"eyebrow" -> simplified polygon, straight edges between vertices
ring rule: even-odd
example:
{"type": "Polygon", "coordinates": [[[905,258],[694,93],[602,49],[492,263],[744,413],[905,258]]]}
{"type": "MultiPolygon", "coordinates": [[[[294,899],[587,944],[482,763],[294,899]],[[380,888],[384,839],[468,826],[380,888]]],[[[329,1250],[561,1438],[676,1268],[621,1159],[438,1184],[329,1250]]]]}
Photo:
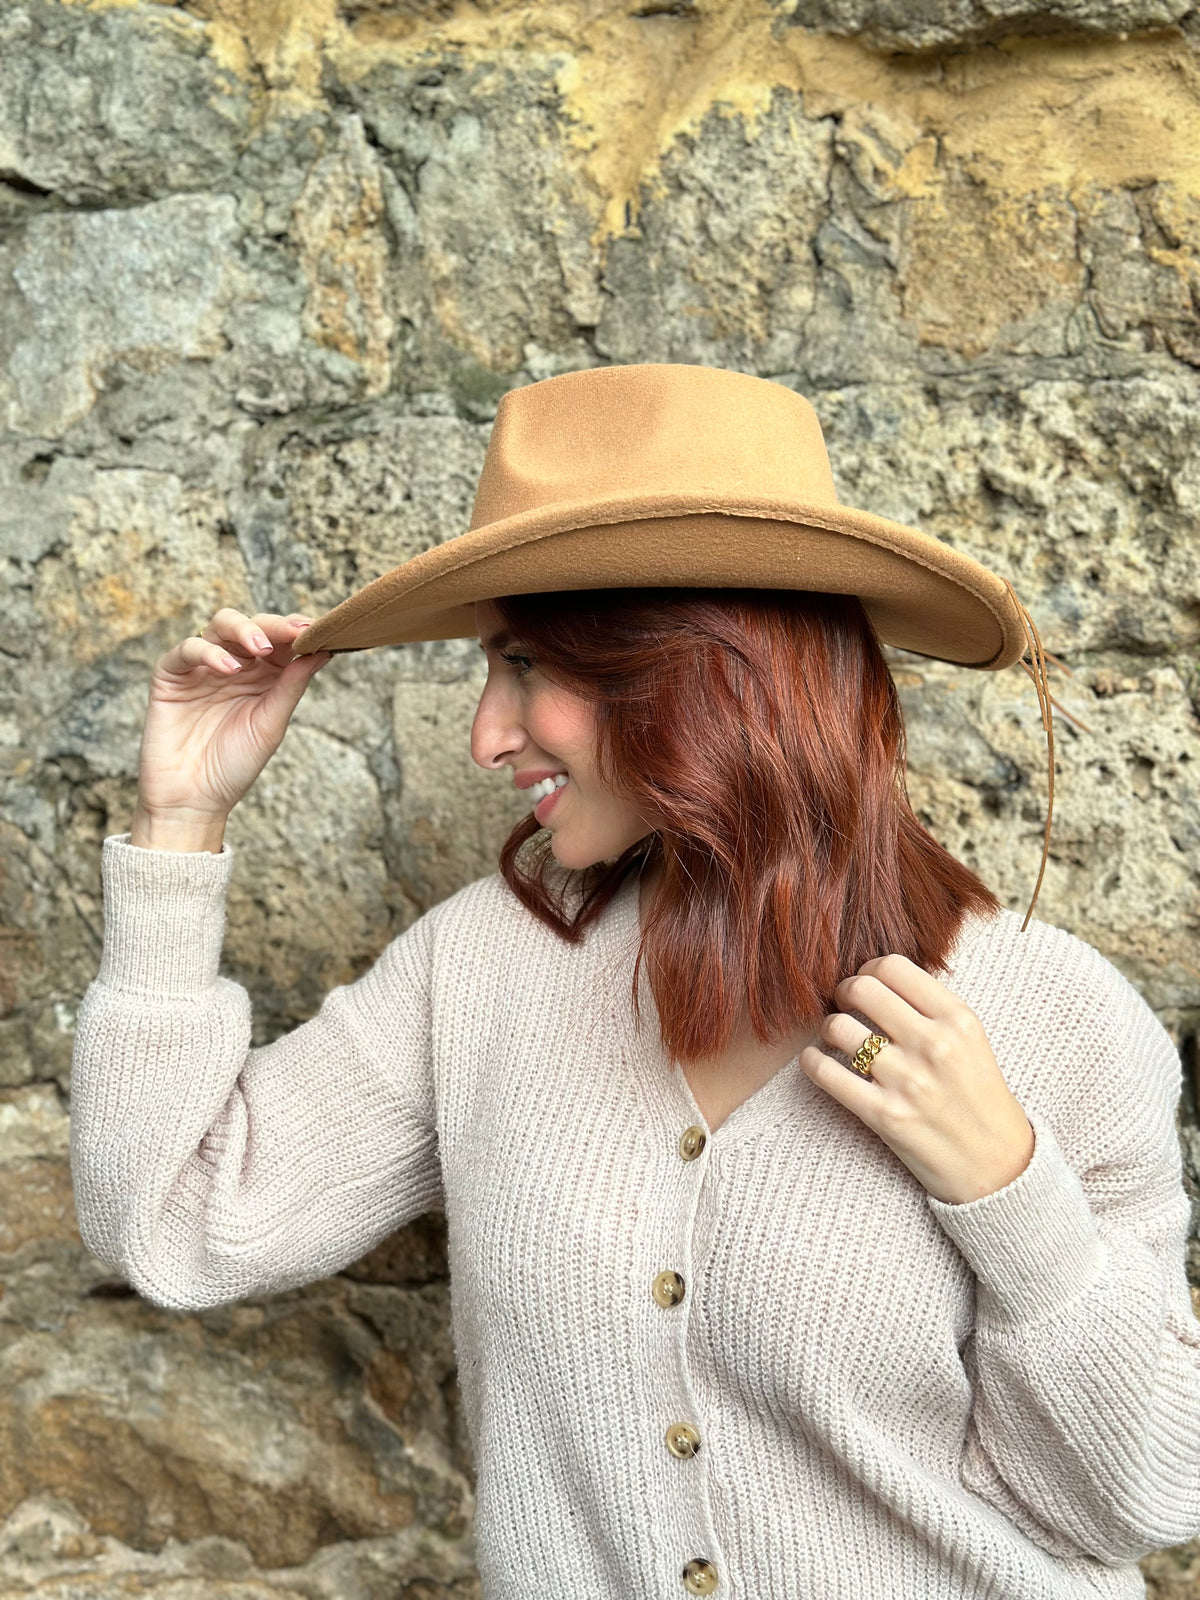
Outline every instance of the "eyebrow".
{"type": "Polygon", "coordinates": [[[503,649],[513,642],[513,636],[508,630],[501,630],[486,640],[480,639],[478,646],[482,651],[503,649]]]}

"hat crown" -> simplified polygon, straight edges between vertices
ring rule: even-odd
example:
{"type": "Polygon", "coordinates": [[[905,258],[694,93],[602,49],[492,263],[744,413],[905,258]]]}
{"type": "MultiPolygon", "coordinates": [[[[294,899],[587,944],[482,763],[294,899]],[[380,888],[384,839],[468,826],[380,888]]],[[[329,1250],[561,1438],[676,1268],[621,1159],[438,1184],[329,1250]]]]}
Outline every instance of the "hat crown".
{"type": "Polygon", "coordinates": [[[806,398],[772,380],[718,368],[664,363],[591,368],[546,379],[506,392],[499,404],[476,494],[470,525],[471,530],[546,506],[660,497],[666,512],[680,499],[772,496],[818,507],[838,504],[820,421],[806,398]]]}

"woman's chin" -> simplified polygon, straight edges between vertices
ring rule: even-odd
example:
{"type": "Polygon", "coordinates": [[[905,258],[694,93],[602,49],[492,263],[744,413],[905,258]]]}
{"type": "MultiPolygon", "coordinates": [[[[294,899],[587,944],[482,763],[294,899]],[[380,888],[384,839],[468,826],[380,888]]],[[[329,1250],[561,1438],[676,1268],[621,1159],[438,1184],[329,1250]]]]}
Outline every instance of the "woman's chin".
{"type": "Polygon", "coordinates": [[[551,830],[550,845],[551,852],[557,861],[565,867],[577,870],[592,864],[592,859],[580,859],[580,853],[577,849],[573,849],[569,841],[564,841],[560,833],[551,830]]]}
{"type": "Polygon", "coordinates": [[[570,839],[568,828],[566,838],[561,831],[551,830],[550,850],[556,860],[565,867],[574,870],[582,870],[608,859],[610,854],[598,849],[589,849],[570,839]]]}
{"type": "Polygon", "coordinates": [[[598,865],[615,863],[635,840],[628,843],[598,842],[590,846],[586,841],[573,840],[570,836],[570,827],[560,830],[549,830],[551,834],[550,847],[552,855],[563,867],[578,871],[598,865]]]}

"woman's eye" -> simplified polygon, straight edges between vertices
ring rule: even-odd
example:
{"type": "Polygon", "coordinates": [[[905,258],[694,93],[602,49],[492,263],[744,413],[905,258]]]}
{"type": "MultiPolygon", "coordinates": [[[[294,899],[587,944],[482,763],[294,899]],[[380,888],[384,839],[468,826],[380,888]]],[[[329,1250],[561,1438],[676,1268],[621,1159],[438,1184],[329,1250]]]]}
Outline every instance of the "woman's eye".
{"type": "Polygon", "coordinates": [[[502,651],[500,654],[502,659],[508,664],[524,663],[523,668],[517,672],[516,676],[519,678],[524,676],[531,668],[531,663],[530,658],[519,655],[507,653],[502,651]]]}

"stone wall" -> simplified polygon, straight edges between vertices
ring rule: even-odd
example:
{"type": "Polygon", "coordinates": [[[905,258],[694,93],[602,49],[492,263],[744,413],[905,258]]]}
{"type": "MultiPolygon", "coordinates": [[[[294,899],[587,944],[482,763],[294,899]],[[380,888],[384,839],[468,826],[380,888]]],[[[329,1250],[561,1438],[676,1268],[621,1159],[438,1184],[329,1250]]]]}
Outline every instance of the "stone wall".
{"type": "MultiPolygon", "coordinates": [[[[1009,575],[1059,659],[1054,838],[1036,914],[1089,940],[1135,982],[1179,1045],[1186,1071],[1181,1127],[1190,1191],[1200,1194],[1196,1093],[1200,935],[1200,16],[1183,0],[384,0],[193,0],[192,4],[10,0],[0,13],[0,540],[5,566],[0,747],[0,1594],[209,1600],[477,1597],[470,1539],[473,1479],[450,1342],[443,1217],[425,1217],[345,1272],[302,1291],[191,1316],[148,1306],[80,1246],[65,1159],[72,1021],[102,944],[99,841],[129,826],[151,663],[220,606],[318,614],[403,558],[465,529],[495,405],[508,387],[595,364],[665,359],[739,368],[797,387],[818,405],[843,500],[916,524],[1009,575]]],[[[482,665],[470,640],[338,656],[307,692],[282,747],[228,828],[237,853],[223,968],[253,994],[256,1045],[298,1025],[424,909],[486,872],[523,807],[466,750],[482,665]]],[[[979,675],[891,650],[910,729],[910,796],[929,829],[1023,913],[1040,861],[1048,774],[1037,695],[1022,669],[979,675]]],[[[1152,1595],[1200,1597],[1200,1544],[1143,1562],[1152,1595]]]]}

